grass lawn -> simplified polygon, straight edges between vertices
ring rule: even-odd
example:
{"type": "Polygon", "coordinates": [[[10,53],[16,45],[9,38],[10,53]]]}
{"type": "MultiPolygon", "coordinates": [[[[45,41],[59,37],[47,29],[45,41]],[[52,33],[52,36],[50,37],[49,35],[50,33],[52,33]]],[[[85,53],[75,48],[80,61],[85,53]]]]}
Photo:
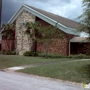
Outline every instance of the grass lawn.
{"type": "Polygon", "coordinates": [[[54,62],[58,61],[58,63],[56,64],[41,66],[31,68],[23,69],[25,70],[20,70],[20,72],[22,72],[32,74],[43,76],[48,77],[60,79],[72,81],[77,82],[83,82],[90,83],[90,61],[80,61],[72,62],[68,62],[66,61],[71,61],[76,59],[63,58],[59,58],[55,59],[56,58],[52,59],[50,58],[46,59],[48,58],[34,57],[29,57],[14,55],[0,55],[0,69],[6,68],[14,66],[18,66],[32,64],[43,63],[43,62],[47,63],[50,62],[54,62]]]}
{"type": "Polygon", "coordinates": [[[28,73],[29,74],[33,74],[41,76],[49,77],[54,78],[65,80],[76,82],[81,82],[79,83],[84,82],[82,83],[86,82],[84,83],[90,83],[90,61],[77,61],[75,62],[63,62],[56,64],[48,65],[44,66],[40,66],[31,68],[27,68],[27,69],[20,70],[20,72],[28,73]]]}
{"type": "Polygon", "coordinates": [[[49,57],[49,59],[38,57],[28,57],[16,55],[0,55],[0,69],[1,69],[14,66],[18,66],[31,64],[40,63],[47,62],[60,61],[71,60],[69,59],[50,59],[49,57]]]}

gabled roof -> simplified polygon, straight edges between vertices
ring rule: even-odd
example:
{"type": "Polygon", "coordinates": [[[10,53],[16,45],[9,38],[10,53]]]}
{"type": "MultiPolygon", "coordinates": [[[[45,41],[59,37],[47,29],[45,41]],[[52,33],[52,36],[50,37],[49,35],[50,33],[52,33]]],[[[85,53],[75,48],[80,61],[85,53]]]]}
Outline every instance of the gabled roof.
{"type": "Polygon", "coordinates": [[[58,15],[53,14],[49,12],[36,8],[25,4],[24,4],[22,5],[21,6],[18,10],[9,21],[8,23],[13,23],[15,20],[20,14],[23,10],[25,10],[40,18],[45,21],[54,26],[55,26],[57,22],[58,24],[57,28],[58,26],[58,28],[66,33],[70,34],[79,35],[80,33],[79,31],[78,33],[76,29],[78,26],[80,24],[72,20],[62,17],[58,15]]]}
{"type": "Polygon", "coordinates": [[[73,28],[78,28],[76,27],[80,24],[72,20],[62,17],[58,15],[56,15],[52,13],[39,9],[28,5],[27,6],[45,15],[46,16],[47,16],[52,19],[58,22],[59,23],[60,23],[68,27],[73,28]]]}

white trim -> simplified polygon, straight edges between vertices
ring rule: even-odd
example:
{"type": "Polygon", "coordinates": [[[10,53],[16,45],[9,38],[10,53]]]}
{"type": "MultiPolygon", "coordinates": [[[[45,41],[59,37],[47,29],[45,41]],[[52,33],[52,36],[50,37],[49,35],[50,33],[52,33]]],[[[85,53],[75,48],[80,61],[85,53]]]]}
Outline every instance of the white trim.
{"type": "Polygon", "coordinates": [[[29,7],[24,4],[21,5],[21,6],[13,16],[9,21],[8,23],[13,23],[17,17],[18,17],[23,10],[25,10],[40,18],[45,21],[54,26],[55,26],[57,22],[58,24],[58,28],[64,32],[70,34],[76,35],[80,35],[80,32],[75,32],[78,31],[72,28],[67,27],[64,25],[60,23],[59,23],[56,21],[44,15],[29,7]]]}

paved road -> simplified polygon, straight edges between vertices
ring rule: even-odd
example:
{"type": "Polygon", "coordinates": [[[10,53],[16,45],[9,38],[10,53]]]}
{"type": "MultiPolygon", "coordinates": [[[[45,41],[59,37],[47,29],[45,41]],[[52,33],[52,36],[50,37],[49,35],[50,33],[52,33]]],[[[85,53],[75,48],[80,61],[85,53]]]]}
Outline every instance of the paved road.
{"type": "Polygon", "coordinates": [[[58,80],[46,78],[41,77],[33,75],[30,75],[24,74],[13,72],[6,72],[0,71],[0,90],[83,90],[82,87],[82,85],[77,85],[66,82],[65,82],[58,80]]]}

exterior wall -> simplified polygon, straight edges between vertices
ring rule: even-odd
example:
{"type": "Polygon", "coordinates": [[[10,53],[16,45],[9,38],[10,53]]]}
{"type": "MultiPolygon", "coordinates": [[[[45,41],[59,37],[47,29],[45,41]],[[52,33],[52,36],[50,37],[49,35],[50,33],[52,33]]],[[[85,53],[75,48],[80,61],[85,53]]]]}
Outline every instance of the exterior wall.
{"type": "MultiPolygon", "coordinates": [[[[33,22],[37,21],[43,26],[47,26],[51,24],[48,24],[48,23],[44,21],[39,18],[36,17],[30,13],[26,12],[28,11],[23,11],[15,21],[14,23],[16,28],[15,31],[15,39],[13,40],[9,40],[3,39],[2,42],[2,50],[8,50],[10,49],[10,46],[12,46],[12,50],[16,49],[16,52],[20,55],[21,55],[25,52],[27,51],[31,51],[33,44],[32,38],[31,38],[27,35],[25,33],[26,28],[25,27],[25,23],[28,22],[33,22]],[[7,44],[7,45],[9,48],[8,48],[4,45],[7,44]],[[7,43],[8,41],[8,45],[7,43]]],[[[65,33],[60,30],[61,34],[62,33],[64,37],[64,39],[59,39],[55,40],[55,38],[51,44],[50,43],[49,49],[49,53],[57,53],[65,55],[68,55],[69,49],[69,41],[73,36],[74,35],[70,35],[65,33]]],[[[44,43],[42,44],[41,44],[37,42],[37,46],[35,47],[37,47],[37,51],[44,52],[45,52],[45,47],[44,43]]]]}
{"type": "Polygon", "coordinates": [[[6,51],[11,50],[11,51],[15,50],[15,40],[10,40],[9,38],[9,40],[5,38],[3,39],[2,37],[1,46],[1,51],[5,50],[6,51]]]}
{"type": "MultiPolygon", "coordinates": [[[[69,40],[75,36],[73,35],[64,33],[64,32],[60,30],[60,31],[62,34],[64,38],[65,39],[61,39],[55,40],[50,44],[49,49],[49,53],[54,53],[52,54],[57,53],[65,55],[69,55],[69,40]]],[[[41,52],[45,52],[45,47],[44,43],[42,44],[38,43],[37,46],[37,51],[41,52]]],[[[37,17],[36,20],[37,21],[43,26],[46,26],[51,25],[37,17]]],[[[59,30],[59,29],[58,28],[58,30],[59,30]]]]}
{"type": "MultiPolygon", "coordinates": [[[[43,26],[47,26],[51,24],[48,24],[48,23],[44,21],[39,18],[38,18],[31,14],[26,11],[23,11],[16,20],[15,22],[16,26],[16,30],[15,35],[16,43],[15,41],[16,45],[16,50],[19,55],[21,55],[26,51],[30,51],[32,49],[33,43],[31,42],[33,42],[31,38],[29,38],[29,36],[24,34],[24,33],[26,29],[23,23],[22,22],[26,23],[27,22],[33,22],[37,21],[43,26]]],[[[62,39],[54,40],[50,45],[49,49],[49,53],[57,53],[65,55],[68,55],[69,49],[69,41],[73,36],[74,35],[70,35],[65,33],[60,30],[61,34],[62,33],[64,37],[64,39],[62,39]]],[[[45,52],[45,46],[46,45],[42,44],[37,43],[37,51],[44,52],[45,52]]]]}
{"type": "Polygon", "coordinates": [[[12,51],[15,50],[15,31],[14,30],[11,32],[10,33],[12,37],[13,38],[9,39],[6,37],[2,35],[1,46],[1,51],[5,50],[6,51],[10,51],[8,50],[12,51]]]}
{"type": "MultiPolygon", "coordinates": [[[[66,39],[60,39],[56,40],[54,39],[49,46],[48,53],[56,54],[67,55],[68,53],[68,47],[67,49],[68,43],[66,39]]],[[[45,52],[45,44],[43,43],[44,44],[39,44],[38,42],[37,46],[37,48],[38,46],[37,51],[44,52],[45,52]]]]}
{"type": "Polygon", "coordinates": [[[19,55],[21,55],[26,51],[30,51],[32,46],[32,40],[28,35],[24,35],[26,34],[24,33],[26,29],[24,23],[29,22],[35,22],[35,16],[30,13],[26,12],[28,11],[23,11],[16,20],[16,30],[15,34],[16,36],[15,35],[16,41],[16,50],[19,55]]]}

